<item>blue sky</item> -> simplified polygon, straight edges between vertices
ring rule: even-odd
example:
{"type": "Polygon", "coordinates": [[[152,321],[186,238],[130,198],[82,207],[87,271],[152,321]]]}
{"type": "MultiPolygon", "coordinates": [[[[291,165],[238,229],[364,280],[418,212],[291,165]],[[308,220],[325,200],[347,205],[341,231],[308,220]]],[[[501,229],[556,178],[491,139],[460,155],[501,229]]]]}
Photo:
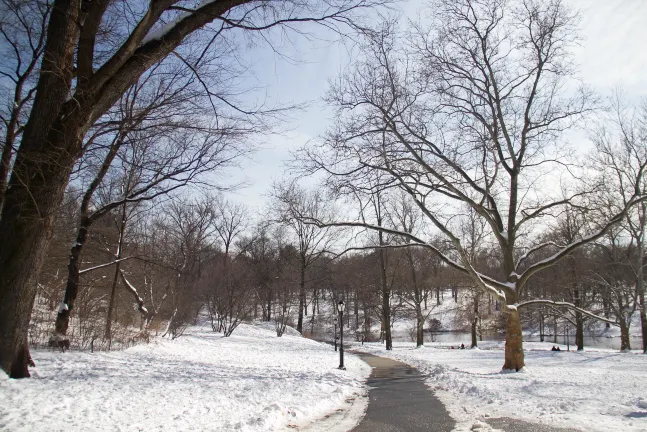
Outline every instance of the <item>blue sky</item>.
{"type": "MultiPolygon", "coordinates": [[[[233,178],[246,179],[250,186],[236,193],[231,197],[253,208],[262,207],[265,201],[264,195],[272,181],[283,177],[283,163],[289,156],[289,152],[322,134],[330,124],[331,112],[322,100],[330,80],[346,68],[353,53],[349,45],[325,40],[309,41],[302,37],[295,37],[292,42],[278,47],[282,55],[275,53],[264,43],[246,51],[247,60],[251,63],[256,84],[263,89],[258,93],[270,103],[292,104],[308,103],[307,109],[293,112],[283,127],[285,133],[264,138],[261,143],[262,147],[251,160],[245,162],[241,171],[234,174],[233,178]]],[[[564,0],[581,11],[580,35],[583,39],[580,47],[575,48],[575,60],[579,66],[579,73],[583,80],[603,95],[608,94],[616,87],[620,87],[633,97],[647,96],[647,0],[564,0]]],[[[417,0],[397,3],[406,16],[415,16],[425,2],[417,0]]],[[[335,38],[317,30],[317,35],[331,40],[335,38]]]]}

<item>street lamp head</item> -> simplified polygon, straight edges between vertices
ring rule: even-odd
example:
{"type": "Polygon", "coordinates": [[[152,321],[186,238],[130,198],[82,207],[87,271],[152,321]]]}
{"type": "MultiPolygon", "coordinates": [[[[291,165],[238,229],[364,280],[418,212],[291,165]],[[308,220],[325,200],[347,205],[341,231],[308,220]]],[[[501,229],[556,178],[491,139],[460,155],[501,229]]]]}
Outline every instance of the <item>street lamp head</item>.
{"type": "Polygon", "coordinates": [[[340,300],[337,306],[339,312],[342,313],[344,312],[345,306],[344,302],[341,300],[340,300]]]}

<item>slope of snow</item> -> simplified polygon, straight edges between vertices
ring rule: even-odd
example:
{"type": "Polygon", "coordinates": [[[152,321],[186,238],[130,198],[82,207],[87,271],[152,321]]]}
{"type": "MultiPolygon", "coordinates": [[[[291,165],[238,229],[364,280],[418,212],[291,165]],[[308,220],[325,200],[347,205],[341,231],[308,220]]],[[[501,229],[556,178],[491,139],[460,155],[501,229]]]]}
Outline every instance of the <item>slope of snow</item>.
{"type": "Polygon", "coordinates": [[[35,349],[32,354],[37,364],[32,379],[10,380],[3,373],[0,379],[0,430],[23,431],[168,431],[263,431],[286,430],[293,427],[317,430],[313,422],[323,419],[328,428],[347,431],[362,419],[367,403],[364,382],[371,368],[351,354],[345,358],[346,371],[338,371],[338,355],[331,347],[297,336],[285,335],[278,339],[272,330],[242,324],[231,337],[225,338],[204,328],[195,328],[186,335],[173,341],[158,339],[151,343],[116,352],[68,352],[64,354],[35,349]]]}
{"type": "Polygon", "coordinates": [[[637,352],[625,353],[609,350],[587,350],[581,353],[565,351],[566,347],[561,345],[562,352],[550,352],[551,343],[525,343],[526,368],[519,373],[501,373],[503,361],[503,342],[481,342],[481,349],[441,349],[426,347],[417,350],[412,343],[394,343],[394,351],[386,352],[381,344],[367,344],[353,348],[404,361],[429,375],[427,384],[441,400],[458,423],[456,431],[468,431],[480,420],[489,417],[511,417],[533,422],[588,431],[647,431],[647,356],[637,352]]]}

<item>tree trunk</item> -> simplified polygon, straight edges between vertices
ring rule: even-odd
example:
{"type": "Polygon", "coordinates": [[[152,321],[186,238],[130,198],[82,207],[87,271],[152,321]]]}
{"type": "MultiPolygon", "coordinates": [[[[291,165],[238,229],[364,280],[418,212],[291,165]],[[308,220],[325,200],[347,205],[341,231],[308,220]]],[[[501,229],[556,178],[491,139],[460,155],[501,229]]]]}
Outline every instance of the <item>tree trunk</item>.
{"type": "Polygon", "coordinates": [[[639,290],[638,294],[639,298],[639,312],[640,316],[641,326],[642,346],[643,352],[647,354],[647,313],[645,305],[645,297],[644,288],[639,290]]]}
{"type": "Polygon", "coordinates": [[[303,326],[303,313],[305,305],[305,257],[302,256],[300,266],[300,274],[299,297],[298,319],[297,326],[297,331],[302,334],[303,326]]]}
{"type": "Polygon", "coordinates": [[[421,306],[418,302],[416,305],[416,347],[420,347],[424,345],[424,319],[421,306]]]}
{"type": "MultiPolygon", "coordinates": [[[[578,311],[575,312],[576,330],[576,339],[577,351],[584,351],[584,318],[582,313],[578,311]]],[[[582,307],[581,294],[579,289],[574,289],[574,305],[580,308],[582,307]]]]}
{"type": "MultiPolygon", "coordinates": [[[[608,294],[606,293],[602,295],[603,313],[605,318],[609,319],[610,315],[610,302],[608,298],[608,294]]],[[[609,322],[605,322],[605,326],[607,329],[611,326],[609,322]]]]}
{"type": "Polygon", "coordinates": [[[477,327],[479,316],[479,299],[480,295],[477,293],[474,297],[473,312],[473,316],[471,328],[471,348],[477,347],[477,327]]]}
{"type": "Polygon", "coordinates": [[[270,289],[268,289],[267,301],[266,308],[267,308],[266,313],[266,319],[268,322],[271,321],[271,315],[272,295],[272,290],[270,289]]]}
{"type": "Polygon", "coordinates": [[[620,321],[621,339],[621,344],[620,351],[631,351],[631,346],[629,329],[630,329],[629,325],[623,317],[618,320],[620,321]]]}
{"type": "Polygon", "coordinates": [[[356,332],[359,327],[359,309],[358,296],[358,292],[359,291],[355,290],[354,297],[354,308],[355,324],[355,328],[356,332]]]}
{"type": "MultiPolygon", "coordinates": [[[[644,271],[643,269],[644,249],[643,241],[645,228],[644,221],[641,225],[642,229],[637,242],[638,248],[637,252],[636,275],[636,286],[638,301],[638,309],[640,318],[641,328],[642,347],[643,353],[647,353],[647,313],[645,303],[644,271]]],[[[646,213],[647,209],[644,203],[642,205],[642,211],[643,217],[647,217],[646,213]]]]}
{"type": "Polygon", "coordinates": [[[542,307],[539,311],[540,315],[539,320],[540,342],[544,342],[545,336],[545,320],[543,312],[543,308],[542,307]]]}
{"type": "Polygon", "coordinates": [[[115,256],[116,260],[115,271],[109,299],[109,303],[106,321],[104,339],[108,341],[108,349],[110,349],[112,336],[111,333],[111,328],[114,305],[114,301],[118,282],[120,267],[120,263],[119,259],[122,257],[125,230],[127,221],[127,204],[124,200],[119,229],[119,237],[117,249],[115,256]]]}
{"type": "MultiPolygon", "coordinates": [[[[381,279],[382,291],[382,309],[384,332],[384,337],[386,344],[386,350],[392,350],[392,339],[390,321],[391,321],[390,306],[390,294],[386,270],[386,265],[385,250],[381,248],[379,250],[379,258],[381,279]]],[[[380,231],[379,235],[381,244],[383,243],[382,234],[380,231]]]]}
{"type": "Polygon", "coordinates": [[[26,343],[30,316],[36,293],[36,281],[53,228],[55,215],[62,198],[71,171],[79,151],[83,129],[78,122],[80,113],[71,111],[61,115],[60,111],[68,95],[73,73],[74,43],[79,35],[77,26],[80,2],[58,1],[52,10],[47,30],[47,37],[36,95],[29,120],[26,125],[3,202],[0,224],[0,343],[0,367],[13,378],[28,377],[28,354],[26,343]]]}
{"type": "Polygon", "coordinates": [[[520,316],[519,311],[512,311],[508,316],[506,331],[505,356],[505,362],[503,366],[503,370],[512,370],[519,371],[525,366],[524,359],[522,332],[520,316]]]}
{"type": "Polygon", "coordinates": [[[584,321],[582,313],[576,311],[576,339],[577,351],[584,351],[584,321]]]}

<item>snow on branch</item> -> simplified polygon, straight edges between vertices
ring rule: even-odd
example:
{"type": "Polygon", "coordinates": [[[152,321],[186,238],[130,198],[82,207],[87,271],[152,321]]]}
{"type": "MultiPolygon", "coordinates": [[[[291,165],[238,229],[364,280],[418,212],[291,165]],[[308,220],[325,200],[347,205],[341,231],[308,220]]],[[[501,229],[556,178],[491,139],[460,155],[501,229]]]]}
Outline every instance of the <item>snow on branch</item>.
{"type": "Polygon", "coordinates": [[[144,315],[148,315],[148,311],[144,304],[144,301],[139,295],[136,288],[128,281],[125,275],[123,270],[120,269],[120,275],[125,286],[131,292],[135,299],[138,305],[138,310],[144,315]]]}
{"type": "Polygon", "coordinates": [[[557,301],[541,299],[536,299],[522,302],[515,305],[517,309],[531,305],[538,304],[542,304],[555,306],[564,307],[574,310],[590,317],[604,322],[616,325],[619,324],[614,320],[613,320],[600,316],[589,311],[578,307],[573,304],[569,302],[557,301]]]}
{"type": "Polygon", "coordinates": [[[549,246],[555,246],[553,247],[563,248],[567,245],[560,245],[553,241],[548,241],[550,242],[543,243],[529,250],[523,255],[519,258],[515,267],[515,270],[519,270],[522,263],[531,255],[536,252],[549,246]]]}
{"type": "Polygon", "coordinates": [[[106,263],[101,264],[89,268],[83,269],[79,271],[79,274],[83,274],[87,272],[89,272],[102,268],[110,266],[129,259],[133,257],[125,257],[123,258],[117,259],[113,261],[106,263]]]}
{"type": "Polygon", "coordinates": [[[647,195],[637,195],[627,202],[625,206],[622,210],[607,221],[599,230],[581,238],[564,246],[554,254],[531,265],[519,276],[519,283],[523,286],[533,274],[550,267],[579,247],[592,242],[600,238],[606,234],[611,227],[624,219],[629,211],[634,205],[647,200],[647,195]]]}

